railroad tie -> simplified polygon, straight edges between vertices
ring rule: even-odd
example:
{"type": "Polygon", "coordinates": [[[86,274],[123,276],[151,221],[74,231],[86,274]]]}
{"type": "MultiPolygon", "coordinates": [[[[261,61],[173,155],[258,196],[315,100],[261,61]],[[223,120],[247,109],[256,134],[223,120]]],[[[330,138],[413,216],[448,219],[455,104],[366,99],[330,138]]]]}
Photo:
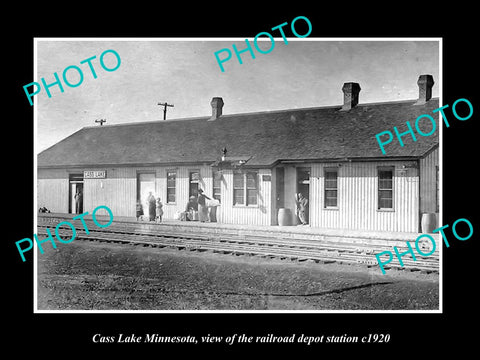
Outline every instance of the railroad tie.
{"type": "MultiPolygon", "coordinates": [[[[384,240],[377,242],[353,238],[338,239],[326,236],[321,240],[308,238],[298,239],[283,237],[266,236],[244,233],[240,235],[219,233],[217,229],[212,229],[213,233],[200,234],[188,233],[179,228],[177,233],[165,227],[152,225],[149,229],[139,228],[137,224],[133,225],[103,229],[89,228],[91,233],[87,234],[81,229],[77,229],[77,239],[89,241],[98,241],[112,243],[127,244],[131,246],[138,245],[145,247],[172,248],[176,249],[203,252],[209,252],[239,256],[257,256],[262,258],[288,260],[302,262],[310,261],[321,264],[339,263],[344,264],[359,264],[369,267],[378,266],[374,255],[388,248],[384,240]]],[[[439,256],[435,254],[427,258],[418,257],[416,262],[411,259],[403,259],[404,267],[392,262],[386,269],[394,268],[401,270],[427,272],[438,272],[439,256]]],[[[60,236],[71,236],[73,231],[68,227],[59,227],[60,236]]],[[[48,225],[38,225],[38,235],[47,236],[45,229],[48,225]]]]}

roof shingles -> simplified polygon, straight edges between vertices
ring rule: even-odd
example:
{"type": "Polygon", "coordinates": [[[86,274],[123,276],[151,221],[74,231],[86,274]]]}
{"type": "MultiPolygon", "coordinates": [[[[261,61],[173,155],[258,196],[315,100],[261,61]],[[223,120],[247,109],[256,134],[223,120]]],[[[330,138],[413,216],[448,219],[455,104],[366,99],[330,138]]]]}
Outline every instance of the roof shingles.
{"type": "Polygon", "coordinates": [[[405,144],[402,148],[395,136],[393,141],[385,147],[386,155],[382,154],[375,137],[377,133],[388,130],[392,132],[395,125],[401,133],[407,130],[406,120],[414,127],[415,119],[422,114],[432,114],[432,110],[438,108],[438,99],[433,99],[422,105],[414,105],[416,101],[406,101],[359,105],[348,111],[340,111],[341,106],[287,110],[256,113],[225,115],[214,121],[208,121],[209,117],[191,119],[159,121],[90,127],[85,127],[39,154],[38,167],[59,167],[105,165],[125,165],[212,162],[219,158],[223,147],[227,147],[229,156],[247,156],[252,158],[247,165],[260,166],[270,166],[279,160],[332,160],[407,157],[421,157],[438,144],[438,115],[437,120],[437,132],[425,138],[417,134],[415,143],[409,134],[401,137],[405,144]]]}

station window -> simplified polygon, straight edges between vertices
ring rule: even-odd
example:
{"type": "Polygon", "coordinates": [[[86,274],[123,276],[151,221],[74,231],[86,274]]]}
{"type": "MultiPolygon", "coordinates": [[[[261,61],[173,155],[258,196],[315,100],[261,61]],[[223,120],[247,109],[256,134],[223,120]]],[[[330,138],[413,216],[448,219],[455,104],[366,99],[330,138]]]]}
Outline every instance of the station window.
{"type": "Polygon", "coordinates": [[[235,172],[233,178],[233,205],[257,205],[258,189],[258,176],[257,172],[251,171],[245,173],[235,172]]]}
{"type": "Polygon", "coordinates": [[[326,168],[324,171],[324,208],[338,207],[338,199],[337,194],[338,188],[338,168],[326,168]]]}
{"type": "Polygon", "coordinates": [[[189,197],[192,196],[198,197],[199,181],[200,176],[199,175],[199,171],[191,171],[189,174],[189,197]]]}
{"type": "Polygon", "coordinates": [[[221,172],[217,171],[214,171],[213,174],[213,198],[221,202],[221,182],[222,176],[221,172]]]}
{"type": "Polygon", "coordinates": [[[167,203],[175,203],[176,201],[176,172],[174,171],[168,171],[167,174],[167,203]]]}
{"type": "Polygon", "coordinates": [[[233,204],[236,205],[242,205],[245,203],[244,198],[244,174],[240,173],[234,173],[233,178],[233,204]]]}
{"type": "Polygon", "coordinates": [[[378,209],[393,209],[393,168],[378,168],[378,209]]]}
{"type": "Polygon", "coordinates": [[[246,175],[246,193],[247,205],[256,205],[257,203],[257,196],[258,192],[257,185],[257,177],[258,179],[257,173],[253,172],[248,172],[246,175]]]}

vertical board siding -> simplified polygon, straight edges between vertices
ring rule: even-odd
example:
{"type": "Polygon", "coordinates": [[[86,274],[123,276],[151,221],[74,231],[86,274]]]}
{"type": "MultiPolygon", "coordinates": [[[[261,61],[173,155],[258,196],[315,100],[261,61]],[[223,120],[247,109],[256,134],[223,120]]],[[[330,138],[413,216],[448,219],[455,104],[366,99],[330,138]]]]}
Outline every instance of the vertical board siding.
{"type": "Polygon", "coordinates": [[[212,170],[210,166],[204,165],[202,166],[191,166],[161,167],[156,168],[157,180],[157,192],[162,200],[164,213],[163,217],[166,219],[174,219],[177,212],[184,212],[189,199],[189,176],[190,172],[197,171],[199,172],[199,188],[203,189],[206,195],[211,198],[212,196],[212,170]],[[167,179],[166,177],[167,171],[176,171],[176,185],[175,194],[176,201],[173,203],[166,203],[167,193],[167,179]]]}
{"type": "MultiPolygon", "coordinates": [[[[155,197],[160,197],[163,203],[164,219],[174,219],[177,213],[184,211],[189,197],[189,175],[191,171],[200,171],[199,187],[203,189],[208,197],[212,198],[213,188],[213,172],[211,167],[207,165],[199,166],[151,167],[140,167],[107,169],[107,179],[84,179],[84,211],[92,211],[97,207],[103,205],[107,206],[111,209],[114,216],[124,216],[131,217],[135,216],[135,207],[137,195],[137,178],[139,173],[155,173],[155,197]],[[176,171],[176,203],[166,203],[166,177],[167,171],[176,171]]],[[[258,204],[254,206],[233,206],[233,174],[230,170],[223,173],[221,184],[221,205],[217,210],[217,221],[226,223],[239,224],[270,225],[271,221],[271,181],[262,181],[262,175],[271,175],[271,170],[258,170],[258,204]]],[[[67,197],[64,201],[68,210],[68,174],[67,177],[67,197]]],[[[84,168],[83,170],[97,170],[94,168],[84,168]]],[[[144,199],[140,199],[145,207],[144,199]]]]}
{"type": "MultiPolygon", "coordinates": [[[[424,158],[420,160],[420,213],[432,212],[437,212],[436,175],[436,168],[439,164],[439,150],[438,148],[434,150],[424,158]]],[[[438,201],[439,199],[439,193],[438,195],[438,201]]]]}
{"type": "MultiPolygon", "coordinates": [[[[164,219],[174,219],[176,213],[184,211],[189,195],[189,171],[200,170],[200,187],[204,188],[208,195],[211,190],[206,177],[211,167],[173,167],[139,167],[112,169],[107,170],[107,179],[85,179],[85,197],[84,195],[86,209],[94,208],[100,205],[105,205],[109,207],[115,215],[122,216],[135,216],[135,208],[137,197],[137,190],[138,174],[145,173],[155,173],[155,191],[153,195],[160,198],[163,204],[164,219]],[[176,171],[176,176],[175,203],[167,203],[167,179],[166,177],[167,171],[176,171]],[[103,182],[103,189],[101,185],[103,182]]],[[[145,199],[140,199],[145,208],[145,199]]]]}
{"type": "Polygon", "coordinates": [[[59,170],[55,169],[49,170],[39,169],[37,172],[37,207],[44,207],[53,212],[68,213],[69,189],[69,182],[68,173],[64,170],[59,170]]]}
{"type": "MultiPolygon", "coordinates": [[[[348,163],[314,163],[301,165],[311,168],[309,208],[311,226],[316,227],[370,230],[397,231],[418,231],[419,223],[420,196],[422,200],[421,211],[433,211],[435,204],[435,167],[438,163],[438,149],[420,161],[420,168],[416,169],[417,162],[411,161],[356,162],[348,163]],[[379,166],[394,166],[394,195],[392,211],[381,211],[377,209],[378,183],[377,170],[379,166]],[[338,166],[338,209],[324,209],[324,168],[338,166]],[[419,173],[421,181],[419,185],[419,173]]],[[[210,198],[213,194],[212,168],[207,165],[198,166],[106,168],[102,167],[79,169],[76,173],[86,170],[107,170],[106,179],[84,179],[84,211],[92,212],[98,206],[105,205],[109,207],[115,216],[123,216],[134,217],[137,194],[137,177],[140,172],[155,172],[155,196],[162,199],[165,219],[174,219],[176,213],[184,211],[189,195],[189,173],[196,170],[200,172],[199,185],[210,198]],[[172,204],[166,204],[166,174],[168,170],[175,170],[177,175],[176,188],[176,201],[172,204]]],[[[221,205],[217,210],[217,220],[222,223],[261,225],[270,225],[276,223],[275,176],[275,169],[259,169],[258,174],[258,203],[254,206],[233,206],[233,173],[230,169],[223,171],[221,181],[221,205]],[[271,175],[270,180],[264,179],[262,175],[271,175]]],[[[68,172],[64,170],[41,169],[38,173],[38,206],[45,206],[53,212],[68,212],[68,172]]],[[[294,195],[296,188],[296,166],[286,164],[284,193],[285,207],[295,211],[294,195]]]]}
{"type": "Polygon", "coordinates": [[[297,190],[296,177],[296,166],[285,166],[284,190],[285,200],[285,208],[290,209],[293,215],[295,212],[295,206],[296,208],[295,199],[295,194],[297,190]]]}
{"type": "Polygon", "coordinates": [[[222,204],[219,208],[217,214],[220,213],[219,221],[226,223],[237,224],[264,225],[271,225],[271,187],[272,181],[263,181],[263,175],[271,175],[271,169],[260,169],[258,172],[258,190],[257,205],[253,206],[233,206],[233,172],[230,170],[224,171],[222,175],[222,204]]]}
{"type": "MultiPolygon", "coordinates": [[[[84,211],[91,213],[97,206],[107,206],[112,212],[114,216],[135,216],[136,207],[136,173],[134,168],[116,168],[114,169],[106,168],[107,174],[105,179],[84,179],[84,211]]],[[[96,170],[92,168],[86,168],[83,170],[96,170]]],[[[107,213],[99,212],[98,214],[103,215],[107,213]]]]}
{"type": "Polygon", "coordinates": [[[174,219],[175,213],[184,211],[187,203],[188,202],[189,190],[188,168],[184,167],[161,167],[157,169],[157,177],[161,180],[157,184],[158,188],[157,189],[162,195],[160,196],[162,200],[164,213],[163,217],[166,219],[174,219]],[[167,171],[173,171],[176,173],[175,194],[175,203],[167,203],[167,171]]]}
{"type": "Polygon", "coordinates": [[[318,164],[311,164],[312,170],[310,182],[310,223],[315,227],[374,230],[397,231],[418,231],[418,173],[414,162],[365,162],[367,163],[318,164]],[[379,166],[394,166],[393,199],[393,210],[377,210],[378,185],[377,170],[379,166]],[[324,167],[338,166],[338,208],[324,208],[324,167]],[[407,165],[407,169],[402,169],[402,165],[407,165]]]}

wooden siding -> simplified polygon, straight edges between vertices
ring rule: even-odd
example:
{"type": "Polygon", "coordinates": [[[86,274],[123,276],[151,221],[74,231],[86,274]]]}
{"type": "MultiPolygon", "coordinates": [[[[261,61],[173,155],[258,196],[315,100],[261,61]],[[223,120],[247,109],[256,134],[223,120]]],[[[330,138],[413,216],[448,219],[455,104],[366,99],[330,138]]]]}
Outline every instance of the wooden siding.
{"type": "MultiPolygon", "coordinates": [[[[296,206],[295,201],[295,194],[297,191],[297,170],[295,165],[283,165],[284,171],[284,189],[283,193],[284,199],[284,208],[289,209],[294,219],[294,224],[296,224],[295,210],[296,206]]],[[[278,225],[278,210],[279,210],[276,206],[274,195],[272,195],[273,199],[272,202],[272,206],[271,225],[278,225]]],[[[272,178],[272,194],[276,194],[276,171],[273,170],[272,173],[274,175],[272,178]]],[[[307,167],[310,165],[302,165],[302,167],[307,167]]]]}
{"type": "MultiPolygon", "coordinates": [[[[139,173],[155,173],[155,197],[160,197],[164,206],[164,219],[174,219],[176,213],[184,211],[189,197],[189,174],[193,171],[200,171],[199,187],[203,189],[206,195],[212,198],[213,186],[213,169],[208,165],[201,166],[147,167],[109,168],[102,167],[95,168],[89,167],[70,171],[45,169],[39,171],[37,188],[38,206],[46,206],[50,211],[68,213],[68,199],[69,173],[80,173],[91,170],[106,170],[106,179],[84,179],[84,211],[92,212],[96,207],[104,205],[110,208],[115,216],[122,216],[135,217],[137,194],[137,178],[139,173]],[[167,171],[176,171],[176,201],[172,203],[166,203],[167,186],[167,171]]],[[[221,182],[221,204],[217,212],[217,222],[239,224],[270,225],[271,221],[270,205],[271,201],[271,181],[262,181],[262,175],[271,175],[270,170],[259,170],[258,175],[258,204],[254,206],[233,206],[233,192],[232,188],[233,176],[232,171],[224,171],[221,182]]],[[[141,199],[143,206],[146,206],[145,199],[141,199]]],[[[101,210],[98,214],[104,214],[101,210]]]]}
{"type": "MultiPolygon", "coordinates": [[[[136,204],[136,176],[135,169],[127,168],[107,168],[106,178],[102,179],[84,179],[84,211],[91,213],[97,206],[106,206],[111,209],[114,216],[135,216],[136,204]]],[[[103,215],[107,213],[99,211],[98,214],[103,215]]],[[[97,170],[90,168],[86,168],[82,170],[97,170]]]]}
{"type": "MultiPolygon", "coordinates": [[[[285,169],[285,187],[284,185],[285,191],[285,207],[291,210],[292,214],[294,214],[296,205],[295,202],[295,194],[297,190],[296,177],[296,166],[286,166],[285,169]]],[[[278,209],[277,212],[278,214],[278,209]]]]}
{"type": "Polygon", "coordinates": [[[416,162],[364,162],[360,163],[322,164],[312,164],[312,169],[310,185],[310,222],[314,227],[394,231],[417,231],[419,222],[418,217],[418,170],[415,166],[416,162]],[[378,210],[378,167],[390,166],[394,167],[393,180],[393,210],[378,210]],[[338,208],[324,208],[324,167],[338,166],[338,187],[337,194],[338,208]],[[403,169],[404,164],[407,168],[403,169]]]}
{"type": "MultiPolygon", "coordinates": [[[[302,164],[302,167],[311,167],[309,207],[311,227],[396,231],[419,231],[419,195],[422,190],[422,210],[428,209],[435,195],[428,186],[419,186],[419,175],[420,171],[422,183],[435,185],[435,160],[438,164],[438,150],[420,161],[420,169],[416,168],[418,161],[402,161],[322,163],[302,164]],[[378,210],[378,167],[389,166],[394,167],[393,189],[394,197],[392,210],[378,210]],[[338,209],[324,209],[324,167],[338,166],[338,209]]],[[[189,172],[200,171],[199,185],[210,198],[213,191],[212,168],[207,164],[200,166],[105,168],[84,168],[69,172],[78,173],[87,170],[107,170],[106,179],[84,179],[84,211],[92,212],[95,207],[102,205],[108,206],[115,216],[135,216],[135,206],[137,195],[137,175],[143,172],[153,172],[155,176],[155,196],[161,198],[164,205],[164,219],[173,219],[176,212],[184,211],[189,195],[189,172]],[[175,204],[166,204],[166,175],[168,170],[174,170],[177,174],[175,204]]],[[[258,204],[251,206],[233,206],[233,172],[228,170],[223,171],[221,181],[221,204],[217,212],[217,218],[220,223],[263,225],[276,224],[277,211],[275,195],[275,169],[259,169],[258,174],[258,204]],[[271,176],[269,181],[263,174],[271,176]]],[[[68,172],[64,170],[43,170],[38,171],[38,206],[45,206],[54,212],[68,212],[68,172]]],[[[286,164],[285,169],[284,196],[285,206],[295,212],[294,195],[296,191],[296,166],[286,164]]]]}
{"type": "Polygon", "coordinates": [[[194,166],[162,167],[156,168],[156,189],[163,203],[164,217],[166,219],[174,219],[175,213],[184,211],[189,198],[189,173],[195,171],[199,171],[199,188],[202,188],[207,196],[211,198],[212,188],[212,183],[211,178],[212,174],[211,167],[207,165],[202,166],[194,166]],[[176,172],[175,201],[174,203],[166,203],[167,191],[167,171],[172,171],[176,172]]]}
{"type": "Polygon", "coordinates": [[[38,208],[45,207],[53,212],[68,213],[69,182],[68,173],[64,170],[45,170],[39,169],[37,172],[37,204],[38,208]]]}
{"type": "Polygon", "coordinates": [[[247,206],[243,206],[233,205],[233,172],[230,170],[224,171],[222,175],[221,187],[222,195],[222,204],[219,208],[219,222],[235,224],[267,225],[271,225],[271,204],[272,200],[271,196],[272,190],[271,184],[273,179],[265,181],[263,179],[263,175],[271,175],[271,169],[260,169],[258,172],[258,190],[257,205],[247,206]]]}
{"type": "Polygon", "coordinates": [[[425,157],[420,160],[420,212],[425,213],[430,212],[437,213],[437,201],[439,201],[439,194],[436,194],[437,190],[436,189],[437,183],[436,185],[437,177],[436,168],[439,164],[439,149],[437,148],[425,157]]]}
{"type": "MultiPolygon", "coordinates": [[[[329,228],[396,231],[417,231],[419,226],[418,203],[419,186],[418,181],[418,170],[414,161],[396,162],[390,162],[323,163],[302,164],[298,166],[311,168],[309,207],[309,217],[311,226],[329,228]],[[392,210],[378,210],[378,167],[393,167],[394,171],[393,191],[394,195],[392,210]],[[338,185],[337,196],[338,206],[334,208],[324,208],[324,168],[338,167],[338,185]]],[[[285,165],[285,207],[290,209],[294,214],[295,208],[294,195],[297,190],[296,169],[295,165],[285,165]]],[[[276,224],[275,217],[278,212],[272,200],[272,224],[276,224]]]]}

